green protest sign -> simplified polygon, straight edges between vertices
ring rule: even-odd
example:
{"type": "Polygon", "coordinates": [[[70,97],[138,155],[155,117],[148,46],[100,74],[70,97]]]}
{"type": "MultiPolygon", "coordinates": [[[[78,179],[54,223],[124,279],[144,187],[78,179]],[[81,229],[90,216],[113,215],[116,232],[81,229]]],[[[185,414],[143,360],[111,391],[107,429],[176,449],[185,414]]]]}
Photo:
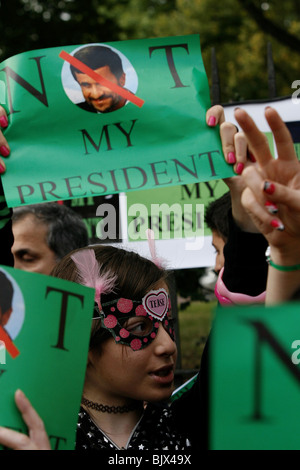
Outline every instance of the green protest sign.
{"type": "Polygon", "coordinates": [[[82,218],[86,226],[90,244],[96,244],[102,241],[108,241],[112,243],[120,241],[120,218],[121,216],[119,208],[119,194],[115,194],[113,195],[99,196],[83,198],[75,198],[64,202],[64,204],[69,206],[74,211],[78,213],[82,218]]]}
{"type": "Polygon", "coordinates": [[[146,229],[150,228],[154,231],[154,235],[156,240],[196,237],[201,237],[211,235],[211,231],[205,226],[204,221],[205,210],[209,203],[218,198],[228,191],[228,188],[222,180],[214,180],[176,186],[169,188],[160,188],[152,190],[146,190],[133,193],[127,193],[128,241],[146,240],[146,229]]]}
{"type": "Polygon", "coordinates": [[[0,78],[2,102],[9,115],[9,128],[4,132],[12,150],[11,156],[7,160],[7,171],[3,178],[5,196],[10,206],[94,196],[207,181],[234,175],[232,168],[224,162],[218,130],[206,126],[205,114],[210,105],[208,83],[201,55],[199,35],[191,35],[109,43],[102,45],[69,46],[26,52],[8,59],[0,64],[0,78]]]}
{"type": "Polygon", "coordinates": [[[75,448],[76,428],[85,374],[92,315],[94,303],[94,290],[80,285],[48,276],[16,270],[6,267],[0,267],[1,283],[6,282],[5,296],[1,295],[0,324],[0,383],[1,387],[0,402],[0,425],[25,433],[27,429],[14,402],[14,394],[17,389],[21,389],[29,399],[43,420],[53,449],[70,450],[75,448]],[[3,309],[9,313],[8,318],[4,318],[3,309]],[[12,310],[9,314],[11,304],[12,310]]]}
{"type": "Polygon", "coordinates": [[[300,450],[299,433],[300,411],[299,405],[300,393],[300,353],[299,302],[275,307],[230,307],[217,309],[215,322],[213,328],[211,350],[211,392],[210,396],[211,414],[210,428],[211,432],[211,448],[221,450],[300,450]]]}

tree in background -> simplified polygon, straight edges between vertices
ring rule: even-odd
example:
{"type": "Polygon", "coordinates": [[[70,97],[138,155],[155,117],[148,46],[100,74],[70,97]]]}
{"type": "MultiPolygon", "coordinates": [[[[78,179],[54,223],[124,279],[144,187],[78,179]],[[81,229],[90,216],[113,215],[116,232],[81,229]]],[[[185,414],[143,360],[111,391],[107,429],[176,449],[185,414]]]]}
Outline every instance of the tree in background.
{"type": "Polygon", "coordinates": [[[210,0],[87,0],[83,2],[78,0],[0,0],[0,61],[11,56],[28,50],[67,45],[74,45],[92,42],[109,42],[119,40],[190,34],[200,34],[203,58],[209,79],[211,75],[211,48],[215,47],[218,64],[223,102],[260,99],[268,98],[267,53],[267,43],[271,41],[276,73],[277,96],[291,95],[291,85],[294,80],[299,79],[300,23],[300,0],[268,0],[223,0],[222,4],[218,5],[210,0]]]}

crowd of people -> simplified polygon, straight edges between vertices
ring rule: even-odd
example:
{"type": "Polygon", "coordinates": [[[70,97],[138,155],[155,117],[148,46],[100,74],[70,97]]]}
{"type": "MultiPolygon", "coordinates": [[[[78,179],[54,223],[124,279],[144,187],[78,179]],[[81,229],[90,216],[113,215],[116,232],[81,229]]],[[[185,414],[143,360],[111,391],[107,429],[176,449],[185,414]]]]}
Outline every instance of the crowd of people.
{"type": "MultiPolygon", "coordinates": [[[[135,253],[111,246],[89,246],[83,229],[77,240],[73,239],[72,220],[67,224],[65,240],[48,235],[55,230],[53,224],[37,207],[13,211],[7,208],[1,185],[0,205],[0,264],[40,272],[95,288],[95,303],[82,401],[78,416],[76,449],[114,449],[188,451],[209,448],[209,388],[208,373],[211,344],[208,338],[201,362],[201,367],[193,386],[177,400],[169,402],[173,387],[177,350],[174,332],[167,271],[157,260],[153,262],[135,253]],[[47,257],[47,273],[37,261],[39,256],[31,252],[23,231],[29,232],[33,228],[33,236],[38,236],[31,246],[36,249],[43,246],[47,257]],[[155,312],[148,302],[152,295],[160,298],[160,310],[155,312]]],[[[267,306],[296,299],[300,283],[300,168],[290,133],[275,109],[269,107],[265,109],[265,116],[275,139],[278,157],[274,159],[265,138],[249,115],[242,109],[235,109],[235,118],[241,130],[225,120],[224,109],[220,106],[214,106],[207,111],[207,126],[219,126],[225,161],[234,168],[236,176],[224,180],[228,187],[228,193],[225,197],[227,209],[220,212],[224,223],[210,225],[221,256],[216,265],[218,276],[215,292],[220,305],[261,303],[267,306]],[[270,253],[267,261],[265,254],[268,246],[270,253]]],[[[51,450],[45,426],[38,414],[22,391],[18,390],[15,396],[16,403],[28,428],[28,436],[9,429],[0,427],[0,444],[13,449],[51,450]]],[[[0,137],[0,173],[6,172],[5,159],[10,153],[9,144],[1,132],[0,137]]],[[[0,107],[0,124],[3,130],[9,125],[5,109],[0,107]]],[[[207,220],[213,220],[212,214],[207,214],[207,220]]],[[[60,212],[62,206],[56,204],[56,209],[60,212]]],[[[62,233],[62,223],[57,232],[62,233]]]]}

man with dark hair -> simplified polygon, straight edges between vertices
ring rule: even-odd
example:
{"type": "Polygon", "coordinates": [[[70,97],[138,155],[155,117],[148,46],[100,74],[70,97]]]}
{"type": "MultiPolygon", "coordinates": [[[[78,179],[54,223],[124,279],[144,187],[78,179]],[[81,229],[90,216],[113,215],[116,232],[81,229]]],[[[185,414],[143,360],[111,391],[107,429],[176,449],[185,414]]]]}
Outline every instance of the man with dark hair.
{"type": "MultiPolygon", "coordinates": [[[[126,103],[126,99],[122,97],[110,88],[94,80],[93,78],[77,69],[71,65],[71,73],[80,86],[84,97],[86,101],[76,104],[82,109],[96,113],[106,113],[114,111],[123,107],[126,103]]],[[[97,45],[84,47],[74,54],[74,57],[97,73],[102,77],[115,85],[124,87],[126,75],[123,69],[122,62],[118,54],[108,47],[97,45]]]]}
{"type": "Polygon", "coordinates": [[[88,233],[86,226],[82,219],[78,214],[68,207],[54,202],[18,207],[14,209],[12,218],[14,241],[12,248],[12,252],[14,259],[14,267],[18,269],[46,274],[50,274],[56,263],[68,253],[75,249],[89,245],[88,233]]]}
{"type": "Polygon", "coordinates": [[[12,283],[7,277],[3,271],[0,271],[0,325],[3,329],[8,322],[12,312],[12,306],[13,292],[14,292],[12,283]]]}

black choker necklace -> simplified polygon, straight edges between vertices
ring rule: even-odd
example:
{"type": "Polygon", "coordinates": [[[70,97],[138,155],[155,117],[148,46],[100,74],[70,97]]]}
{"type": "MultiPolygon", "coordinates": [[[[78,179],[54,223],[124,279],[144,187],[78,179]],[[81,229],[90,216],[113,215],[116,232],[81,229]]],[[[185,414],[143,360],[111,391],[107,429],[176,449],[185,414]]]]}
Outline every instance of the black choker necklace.
{"type": "Polygon", "coordinates": [[[138,404],[136,403],[133,404],[129,406],[126,405],[122,406],[110,406],[97,403],[91,401],[86,399],[87,398],[82,397],[81,403],[89,408],[93,409],[97,411],[111,413],[117,414],[118,413],[124,413],[132,411],[137,408],[138,404]]]}

